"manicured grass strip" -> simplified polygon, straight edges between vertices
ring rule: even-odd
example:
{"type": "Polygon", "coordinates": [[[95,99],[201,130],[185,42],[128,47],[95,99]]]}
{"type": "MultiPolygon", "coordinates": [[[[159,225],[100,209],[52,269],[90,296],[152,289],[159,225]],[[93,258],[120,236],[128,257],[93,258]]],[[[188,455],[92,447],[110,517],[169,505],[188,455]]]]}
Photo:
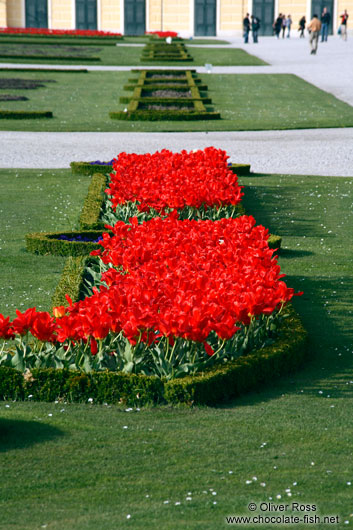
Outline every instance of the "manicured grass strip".
{"type": "Polygon", "coordinates": [[[59,280],[65,260],[61,257],[33,255],[25,251],[25,234],[29,231],[67,230],[71,228],[78,228],[78,219],[90,180],[85,177],[73,176],[69,170],[0,169],[1,192],[0,197],[0,284],[0,313],[8,314],[14,317],[16,308],[21,310],[35,306],[39,309],[47,310],[51,309],[51,297],[59,280]]]}
{"type": "MultiPolygon", "coordinates": [[[[131,72],[91,72],[87,75],[45,72],[42,79],[52,79],[57,81],[30,93],[30,102],[2,102],[2,110],[44,110],[51,109],[55,117],[50,120],[27,120],[20,123],[13,120],[2,120],[2,130],[64,131],[132,131],[137,132],[227,130],[264,130],[335,127],[353,127],[353,108],[340,100],[293,75],[281,74],[201,75],[202,84],[207,84],[209,96],[215,109],[220,112],[222,119],[199,122],[169,122],[135,122],[110,120],[109,113],[112,109],[123,111],[127,104],[119,104],[118,97],[123,94],[123,88],[131,77],[131,72]],[[103,83],[105,88],[102,93],[101,87],[103,83]]],[[[26,72],[26,78],[41,79],[41,74],[26,72]]],[[[23,77],[23,73],[12,72],[11,77],[23,77]]],[[[8,72],[0,72],[0,77],[8,77],[8,72]]],[[[16,89],[16,94],[21,95],[22,91],[16,89]]],[[[28,91],[23,91],[23,95],[28,95],[28,91]]]]}
{"type": "MultiPolygon", "coordinates": [[[[261,66],[267,63],[241,49],[229,48],[192,48],[193,66],[204,66],[205,63],[210,63],[215,66],[232,66],[261,66]]],[[[102,65],[130,66],[140,64],[140,60],[142,49],[141,47],[111,46],[101,46],[100,52],[94,52],[94,55],[98,57],[98,60],[92,62],[102,65]]],[[[8,58],[6,62],[17,63],[23,63],[29,60],[33,63],[41,63],[46,58],[40,59],[29,59],[24,57],[20,59],[12,58],[8,58]]],[[[152,64],[167,66],[175,66],[175,62],[161,61],[152,64]]],[[[77,60],[71,60],[69,57],[65,60],[65,64],[77,64],[77,60]]],[[[55,59],[51,59],[51,64],[55,64],[55,59]]],[[[16,44],[12,47],[16,50],[16,44]]],[[[63,64],[61,59],[58,63],[63,64]]],[[[82,62],[86,62],[83,57],[82,62]]]]}
{"type": "MultiPolygon", "coordinates": [[[[221,408],[195,407],[191,409],[164,407],[144,408],[125,412],[126,407],[43,403],[0,403],[0,464],[2,471],[0,505],[2,526],[19,530],[34,530],[46,524],[55,530],[70,528],[77,530],[113,530],[133,526],[134,530],[155,530],[156,526],[171,530],[224,528],[226,515],[249,515],[248,502],[317,504],[318,515],[339,515],[338,529],[352,525],[351,508],[353,465],[351,456],[353,392],[352,377],[352,342],[353,284],[351,274],[352,253],[351,236],[353,192],[353,178],[262,175],[241,178],[241,184],[246,186],[244,201],[258,221],[284,235],[284,251],[279,261],[291,284],[306,292],[295,303],[309,332],[310,346],[306,367],[262,391],[237,399],[235,403],[221,408]]],[[[323,530],[329,526],[319,523],[314,527],[323,530]]],[[[255,515],[273,515],[273,513],[255,511],[255,515]]]]}

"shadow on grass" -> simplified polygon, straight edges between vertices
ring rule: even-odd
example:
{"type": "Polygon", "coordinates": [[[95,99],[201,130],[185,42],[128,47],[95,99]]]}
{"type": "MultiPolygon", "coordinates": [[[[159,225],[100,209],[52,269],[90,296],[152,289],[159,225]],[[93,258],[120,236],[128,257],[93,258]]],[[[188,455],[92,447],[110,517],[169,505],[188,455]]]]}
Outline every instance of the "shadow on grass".
{"type": "Polygon", "coordinates": [[[317,397],[320,390],[325,395],[329,394],[331,398],[348,397],[353,397],[353,366],[352,346],[353,342],[353,328],[348,324],[353,316],[353,302],[351,294],[353,290],[353,279],[346,277],[342,285],[342,277],[332,278],[317,278],[294,276],[287,275],[286,282],[297,291],[304,291],[304,296],[293,298],[293,305],[299,314],[303,323],[309,334],[309,340],[307,352],[307,361],[295,372],[264,384],[256,391],[240,397],[229,403],[216,408],[224,408],[246,406],[278,398],[284,394],[299,393],[303,392],[317,397]],[[325,299],[335,292],[334,299],[325,299]]]}
{"type": "Polygon", "coordinates": [[[313,255],[314,253],[310,251],[301,250],[289,249],[285,248],[287,249],[281,249],[280,252],[280,257],[286,259],[296,259],[313,255]]]}
{"type": "MultiPolygon", "coordinates": [[[[286,185],[285,189],[286,193],[286,199],[282,196],[283,190],[275,186],[262,186],[258,184],[250,186],[240,182],[241,185],[244,185],[242,202],[247,214],[255,217],[257,223],[265,226],[271,233],[282,236],[293,236],[297,237],[308,236],[316,238],[327,237],[327,233],[317,224],[316,220],[305,217],[305,211],[300,211],[300,216],[298,215],[288,218],[283,216],[285,208],[284,200],[289,201],[288,197],[295,197],[298,190],[296,186],[292,186],[286,185]]],[[[264,175],[256,174],[255,176],[259,177],[264,175]]]]}
{"type": "Polygon", "coordinates": [[[24,449],[36,444],[50,441],[59,436],[63,436],[65,434],[60,429],[37,421],[29,421],[8,419],[0,418],[0,453],[9,451],[15,449],[24,449]]]}

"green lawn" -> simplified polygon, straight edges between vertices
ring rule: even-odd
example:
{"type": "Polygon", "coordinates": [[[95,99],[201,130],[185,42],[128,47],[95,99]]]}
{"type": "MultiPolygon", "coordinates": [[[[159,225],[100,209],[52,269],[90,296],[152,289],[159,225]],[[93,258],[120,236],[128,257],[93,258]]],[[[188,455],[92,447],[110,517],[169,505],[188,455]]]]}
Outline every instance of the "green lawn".
{"type": "MultiPolygon", "coordinates": [[[[273,175],[252,175],[239,180],[245,187],[244,207],[271,231],[283,235],[283,248],[279,262],[289,285],[304,291],[304,295],[294,302],[311,336],[307,362],[302,370],[223,407],[194,409],[159,407],[126,412],[123,407],[32,403],[0,403],[1,529],[29,530],[46,527],[57,530],[118,529],[211,529],[227,528],[224,516],[251,513],[246,509],[249,502],[317,504],[316,516],[339,515],[339,525],[314,524],[312,528],[347,528],[346,520],[352,525],[352,506],[353,468],[351,453],[353,431],[351,420],[353,403],[352,342],[353,283],[352,278],[353,178],[345,178],[273,175]]],[[[255,515],[275,515],[271,512],[255,511],[255,515]]],[[[295,528],[305,530],[309,525],[297,524],[295,528]]],[[[256,528],[273,528],[278,526],[256,525],[256,528]]]]}
{"type": "Polygon", "coordinates": [[[16,170],[0,169],[1,192],[0,197],[0,313],[15,316],[15,308],[22,310],[34,306],[43,310],[51,309],[51,298],[61,274],[65,259],[53,256],[37,256],[26,252],[25,233],[33,232],[78,229],[77,223],[90,178],[71,175],[71,170],[40,170],[26,169],[16,170]]]}
{"type": "MultiPolygon", "coordinates": [[[[74,45],[78,46],[82,45],[87,46],[114,46],[117,44],[145,44],[151,41],[148,36],[126,36],[122,39],[87,38],[82,37],[78,39],[73,37],[53,37],[21,35],[12,35],[14,36],[0,34],[0,44],[49,44],[74,45]]],[[[183,42],[184,44],[207,45],[226,45],[230,43],[224,40],[201,38],[191,38],[175,42],[183,42]]]]}
{"type": "Polygon", "coordinates": [[[149,61],[145,62],[140,61],[142,53],[143,47],[115,46],[103,46],[99,45],[93,46],[56,45],[42,44],[6,44],[1,43],[0,56],[0,62],[12,63],[49,64],[84,64],[125,66],[130,65],[152,65],[181,66],[185,65],[189,68],[195,66],[202,66],[206,63],[221,66],[241,66],[245,65],[254,66],[259,66],[267,64],[265,62],[241,49],[229,48],[188,48],[189,53],[193,57],[193,61],[189,62],[166,61],[154,62],[149,61]],[[30,57],[22,56],[23,54],[35,56],[44,52],[48,56],[59,55],[65,58],[49,59],[43,55],[43,58],[33,59],[30,57]],[[82,56],[81,60],[76,60],[70,59],[69,52],[74,56],[82,56]],[[98,57],[100,60],[85,60],[84,56],[89,57],[98,57]],[[7,55],[21,54],[20,58],[7,57],[7,55]],[[67,51],[71,48],[71,52],[67,51]]]}
{"type": "Polygon", "coordinates": [[[119,104],[119,96],[132,94],[123,90],[129,78],[138,76],[129,72],[50,73],[26,72],[8,72],[0,71],[0,78],[51,79],[57,81],[35,90],[19,90],[1,89],[0,93],[10,93],[27,96],[30,101],[20,102],[1,102],[1,110],[52,110],[54,115],[54,119],[30,120],[1,120],[1,129],[6,130],[62,131],[156,131],[258,130],[339,127],[353,127],[353,108],[340,100],[293,75],[287,74],[262,74],[222,75],[206,74],[199,77],[209,86],[208,94],[212,99],[214,109],[221,112],[222,119],[191,122],[130,122],[111,120],[108,115],[109,111],[123,110],[127,104],[119,104]]]}

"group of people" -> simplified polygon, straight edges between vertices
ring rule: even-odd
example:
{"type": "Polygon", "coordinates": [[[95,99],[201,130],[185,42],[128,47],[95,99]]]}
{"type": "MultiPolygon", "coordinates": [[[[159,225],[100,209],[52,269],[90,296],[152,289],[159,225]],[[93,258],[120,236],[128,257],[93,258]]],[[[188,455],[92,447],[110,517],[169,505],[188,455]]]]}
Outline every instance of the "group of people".
{"type": "Polygon", "coordinates": [[[280,38],[281,31],[282,33],[282,38],[285,38],[286,31],[287,29],[287,38],[290,38],[290,33],[292,24],[292,20],[291,15],[286,16],[285,14],[280,13],[276,19],[275,20],[272,27],[277,38],[280,38]]]}
{"type": "Polygon", "coordinates": [[[248,12],[243,20],[243,31],[244,43],[248,43],[249,41],[249,35],[251,30],[252,32],[253,38],[253,42],[256,43],[258,42],[258,34],[260,27],[260,19],[252,14],[251,18],[248,12]]]}
{"type": "MultiPolygon", "coordinates": [[[[311,54],[316,54],[318,45],[319,37],[321,34],[321,42],[326,42],[328,38],[331,16],[326,7],[324,6],[320,21],[317,14],[314,14],[312,19],[307,27],[309,34],[309,40],[311,48],[311,54]]],[[[244,43],[249,43],[249,34],[252,32],[254,44],[258,42],[258,37],[260,26],[260,19],[252,14],[251,18],[248,12],[243,20],[243,31],[244,43]]],[[[282,32],[282,38],[290,38],[291,27],[293,22],[291,16],[280,13],[273,23],[273,30],[278,40],[282,32]]],[[[347,40],[347,24],[349,16],[346,9],[340,17],[341,23],[338,32],[343,40],[347,40]]],[[[300,38],[305,38],[306,19],[304,15],[299,21],[298,31],[300,31],[300,38]]]]}
{"type": "MultiPolygon", "coordinates": [[[[311,48],[311,54],[316,54],[317,52],[319,38],[321,33],[321,42],[327,42],[328,38],[329,28],[331,20],[331,15],[328,11],[326,7],[324,7],[321,17],[321,20],[319,20],[318,15],[314,14],[312,19],[309,24],[307,28],[309,32],[309,40],[311,48]]],[[[343,40],[347,40],[347,24],[349,15],[348,14],[346,9],[340,17],[341,19],[341,23],[339,27],[338,32],[343,40]]],[[[304,29],[305,27],[305,21],[304,23],[304,29]]]]}

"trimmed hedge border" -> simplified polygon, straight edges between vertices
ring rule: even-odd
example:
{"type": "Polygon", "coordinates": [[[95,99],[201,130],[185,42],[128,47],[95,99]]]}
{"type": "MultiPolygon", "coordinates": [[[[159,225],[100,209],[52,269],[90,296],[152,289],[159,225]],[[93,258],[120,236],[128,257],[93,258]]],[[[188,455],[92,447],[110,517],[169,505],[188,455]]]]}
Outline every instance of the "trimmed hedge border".
{"type": "Polygon", "coordinates": [[[101,173],[103,169],[106,169],[106,173],[110,173],[112,170],[112,165],[108,165],[92,164],[89,162],[71,162],[70,165],[73,175],[83,175],[90,176],[96,173],[101,173]]]}
{"type": "Polygon", "coordinates": [[[55,232],[43,232],[26,234],[26,248],[28,252],[44,255],[48,254],[60,256],[83,256],[87,255],[92,251],[100,248],[98,243],[91,241],[70,241],[57,239],[61,234],[69,237],[74,236],[81,236],[93,238],[97,238],[102,235],[102,230],[87,230],[85,231],[75,231],[65,232],[61,231],[55,232]]]}
{"type": "Polygon", "coordinates": [[[53,307],[64,305],[65,307],[67,304],[65,294],[68,294],[73,301],[79,300],[83,285],[86,266],[87,257],[81,256],[77,256],[75,257],[69,257],[66,261],[65,265],[58,284],[53,295],[52,300],[53,307]]]}
{"type": "Polygon", "coordinates": [[[0,110],[0,119],[36,119],[49,118],[53,118],[53,113],[50,111],[8,111],[0,110]]]}
{"type": "Polygon", "coordinates": [[[152,62],[169,61],[176,62],[189,62],[193,61],[193,57],[189,54],[184,44],[179,42],[180,43],[173,43],[169,44],[164,41],[158,42],[153,42],[151,41],[147,43],[143,49],[142,54],[140,61],[145,62],[152,62]]]}
{"type": "Polygon", "coordinates": [[[198,375],[167,381],[155,377],[106,371],[86,373],[75,371],[47,369],[35,369],[31,372],[24,374],[10,367],[0,367],[0,399],[49,401],[60,400],[72,402],[86,402],[90,399],[97,403],[123,403],[127,405],[165,404],[206,405],[210,406],[229,401],[248,391],[256,389],[267,381],[292,372],[300,366],[306,354],[307,334],[292,306],[287,306],[288,317],[283,322],[279,337],[273,344],[231,362],[198,375]]]}
{"type": "Polygon", "coordinates": [[[9,71],[14,72],[35,72],[56,73],[86,73],[90,72],[86,69],[63,69],[35,68],[24,68],[2,67],[4,68],[0,68],[0,72],[5,72],[9,71]]]}
{"type": "MultiPolygon", "coordinates": [[[[105,173],[109,173],[113,171],[112,165],[108,165],[92,164],[89,162],[71,162],[70,165],[73,175],[84,175],[89,176],[95,173],[101,173],[103,169],[106,169],[105,173]]],[[[231,164],[230,169],[236,174],[240,176],[249,175],[251,166],[250,164],[231,164]]]]}
{"type": "Polygon", "coordinates": [[[132,112],[109,112],[110,119],[139,121],[163,121],[167,120],[172,121],[190,121],[203,120],[220,119],[220,112],[201,112],[169,111],[143,110],[139,110],[135,112],[131,111],[132,112]]]}
{"type": "Polygon", "coordinates": [[[104,224],[100,220],[100,215],[104,202],[104,193],[107,186],[107,176],[101,173],[94,173],[92,177],[87,196],[84,202],[79,221],[81,230],[101,230],[104,228],[104,224]]]}
{"type": "Polygon", "coordinates": [[[83,57],[81,56],[52,56],[46,55],[48,56],[36,55],[0,55],[0,59],[16,59],[27,60],[25,59],[32,60],[49,60],[68,61],[66,60],[73,61],[100,61],[100,57],[96,56],[83,57]]]}

